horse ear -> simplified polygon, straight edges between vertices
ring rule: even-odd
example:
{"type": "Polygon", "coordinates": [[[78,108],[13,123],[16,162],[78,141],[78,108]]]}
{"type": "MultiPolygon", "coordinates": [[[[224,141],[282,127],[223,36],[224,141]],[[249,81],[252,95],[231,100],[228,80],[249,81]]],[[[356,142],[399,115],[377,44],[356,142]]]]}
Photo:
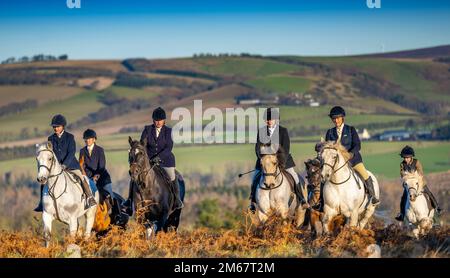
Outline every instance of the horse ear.
{"type": "Polygon", "coordinates": [[[320,143],[324,143],[325,141],[326,140],[322,137],[321,136],[320,143]]]}
{"type": "Polygon", "coordinates": [[[132,146],[132,143],[133,141],[130,135],[128,138],[129,145],[132,146]]]}
{"type": "Polygon", "coordinates": [[[48,140],[47,145],[48,150],[49,149],[53,149],[53,146],[50,140],[49,142],[48,140]]]}

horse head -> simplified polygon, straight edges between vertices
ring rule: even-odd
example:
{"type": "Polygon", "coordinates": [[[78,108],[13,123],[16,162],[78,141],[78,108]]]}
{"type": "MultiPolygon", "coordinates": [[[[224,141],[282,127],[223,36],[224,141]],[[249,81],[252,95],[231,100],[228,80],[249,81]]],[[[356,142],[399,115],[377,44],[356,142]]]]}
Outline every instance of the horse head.
{"type": "Polygon", "coordinates": [[[284,163],[286,159],[285,158],[285,153],[281,146],[276,144],[265,144],[260,147],[261,161],[261,166],[263,171],[264,181],[264,185],[269,188],[275,187],[276,180],[282,171],[285,167],[284,163]]]}
{"type": "Polygon", "coordinates": [[[129,161],[130,167],[129,172],[130,176],[133,181],[137,181],[139,179],[139,175],[144,171],[150,167],[146,150],[146,138],[142,141],[133,140],[130,136],[129,139],[129,143],[130,147],[129,152],[129,161]]]}
{"type": "Polygon", "coordinates": [[[40,184],[46,184],[51,174],[51,171],[57,162],[56,158],[52,149],[52,144],[49,140],[49,142],[40,145],[36,145],[36,159],[38,167],[38,171],[37,180],[40,184]]]}
{"type": "Polygon", "coordinates": [[[323,180],[329,180],[331,177],[337,170],[339,166],[343,166],[341,164],[342,162],[346,163],[352,158],[352,154],[348,152],[341,144],[333,141],[330,141],[323,144],[320,150],[319,158],[323,167],[321,173],[323,180]]]}
{"type": "Polygon", "coordinates": [[[411,172],[402,172],[403,177],[403,181],[406,185],[408,189],[410,201],[414,202],[418,196],[419,196],[423,189],[424,183],[422,178],[418,173],[417,171],[411,172]]]}
{"type": "Polygon", "coordinates": [[[321,180],[321,174],[320,169],[321,171],[321,161],[317,158],[313,159],[309,159],[305,162],[304,162],[307,174],[306,178],[308,179],[309,184],[313,185],[315,187],[320,186],[321,180]]]}

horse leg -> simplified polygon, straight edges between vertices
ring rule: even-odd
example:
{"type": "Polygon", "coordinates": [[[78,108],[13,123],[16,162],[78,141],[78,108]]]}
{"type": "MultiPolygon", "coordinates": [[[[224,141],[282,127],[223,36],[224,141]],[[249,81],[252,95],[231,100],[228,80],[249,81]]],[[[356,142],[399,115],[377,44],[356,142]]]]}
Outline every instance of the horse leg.
{"type": "Polygon", "coordinates": [[[91,232],[94,224],[97,206],[92,206],[94,207],[89,208],[87,212],[86,213],[86,221],[85,232],[84,236],[86,240],[87,239],[91,236],[91,232]]]}
{"type": "Polygon", "coordinates": [[[77,232],[78,224],[78,218],[73,216],[69,219],[69,230],[70,236],[71,238],[75,238],[77,232]]]}
{"type": "Polygon", "coordinates": [[[50,214],[44,211],[42,216],[44,225],[44,233],[45,247],[48,248],[50,244],[51,236],[52,224],[53,220],[53,216],[50,214]]]}
{"type": "Polygon", "coordinates": [[[360,222],[359,221],[359,226],[357,226],[361,229],[364,229],[368,222],[370,218],[371,218],[375,211],[376,206],[369,204],[365,211],[364,210],[364,215],[360,222]]]}
{"type": "Polygon", "coordinates": [[[257,217],[260,223],[260,224],[264,224],[267,220],[268,219],[268,215],[265,213],[258,207],[257,212],[257,217]]]}
{"type": "Polygon", "coordinates": [[[295,216],[296,228],[298,228],[303,225],[305,221],[306,209],[304,209],[301,205],[297,205],[295,216]]]}
{"type": "Polygon", "coordinates": [[[146,225],[145,237],[147,241],[152,239],[155,234],[156,236],[156,232],[158,228],[158,224],[157,226],[156,222],[149,223],[151,224],[146,225]]]}
{"type": "Polygon", "coordinates": [[[336,209],[333,208],[327,205],[324,205],[324,213],[322,222],[323,224],[323,230],[324,234],[329,234],[330,232],[330,228],[329,226],[332,219],[338,214],[336,209]]]}
{"type": "Polygon", "coordinates": [[[356,227],[358,224],[359,217],[359,213],[357,209],[354,209],[351,213],[350,217],[349,226],[352,227],[356,227]]]}

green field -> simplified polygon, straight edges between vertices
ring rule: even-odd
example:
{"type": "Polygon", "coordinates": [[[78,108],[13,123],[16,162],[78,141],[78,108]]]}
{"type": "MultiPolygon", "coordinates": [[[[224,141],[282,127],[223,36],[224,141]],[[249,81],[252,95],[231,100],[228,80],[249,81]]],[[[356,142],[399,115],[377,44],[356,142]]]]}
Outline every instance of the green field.
{"type": "Polygon", "coordinates": [[[258,77],[282,73],[286,73],[299,70],[301,67],[299,66],[282,63],[260,59],[248,58],[221,58],[217,59],[198,59],[198,62],[202,64],[201,69],[209,73],[225,75],[240,75],[248,77],[258,77]]]}
{"type": "Polygon", "coordinates": [[[280,93],[286,93],[290,92],[303,93],[309,89],[311,85],[311,81],[307,79],[301,77],[287,76],[282,76],[277,75],[273,76],[270,76],[254,79],[247,82],[249,84],[257,88],[264,90],[280,93]]]}
{"type": "Polygon", "coordinates": [[[119,97],[123,97],[129,99],[129,100],[140,99],[152,100],[160,95],[162,93],[157,92],[157,90],[152,90],[151,88],[145,89],[139,89],[127,87],[116,86],[112,86],[107,89],[107,90],[112,92],[119,96],[119,97]]]}
{"type": "Polygon", "coordinates": [[[40,130],[48,128],[53,115],[61,113],[65,115],[69,123],[74,122],[101,108],[103,105],[97,101],[97,98],[100,93],[95,91],[85,91],[72,97],[63,100],[59,100],[46,103],[34,109],[28,110],[16,115],[11,115],[0,117],[0,130],[17,134],[24,128],[28,128],[31,130],[36,127],[40,130]]]}
{"type": "Polygon", "coordinates": [[[302,61],[321,63],[341,68],[356,69],[359,71],[369,73],[400,86],[408,95],[413,95],[420,99],[424,97],[431,100],[443,100],[450,101],[450,93],[448,89],[444,90],[440,88],[437,83],[428,76],[433,76],[434,72],[441,72],[447,69],[445,65],[428,61],[415,61],[399,60],[376,58],[350,57],[300,57],[295,58],[302,61]]]}
{"type": "MultiPolygon", "coordinates": [[[[400,158],[398,154],[402,147],[407,144],[412,145],[416,150],[417,155],[421,160],[427,173],[447,171],[450,169],[450,142],[363,142],[362,151],[363,158],[367,168],[372,171],[377,175],[389,178],[394,178],[398,176],[400,158]]],[[[192,171],[200,171],[205,173],[218,172],[222,175],[225,170],[229,167],[242,167],[242,171],[251,169],[254,165],[255,157],[253,144],[222,144],[224,145],[194,146],[175,146],[174,152],[177,160],[177,168],[187,174],[192,171]]],[[[10,171],[35,175],[36,167],[34,157],[20,159],[0,162],[0,174],[10,171]]],[[[297,165],[297,169],[302,170],[304,169],[303,161],[307,159],[315,156],[314,147],[314,143],[293,143],[291,146],[291,152],[297,165]]],[[[127,169],[128,165],[128,153],[125,148],[124,150],[106,151],[107,162],[110,169],[119,169],[123,171],[127,169]]]]}

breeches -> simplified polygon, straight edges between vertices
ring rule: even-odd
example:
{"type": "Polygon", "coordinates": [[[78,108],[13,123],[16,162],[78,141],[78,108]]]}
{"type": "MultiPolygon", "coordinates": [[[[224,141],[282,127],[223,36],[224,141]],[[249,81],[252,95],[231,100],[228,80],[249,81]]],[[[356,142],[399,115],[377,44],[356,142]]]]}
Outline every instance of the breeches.
{"type": "Polygon", "coordinates": [[[352,168],[358,173],[362,176],[365,181],[368,179],[369,179],[369,175],[363,163],[359,163],[355,165],[352,168]]]}
{"type": "Polygon", "coordinates": [[[162,167],[166,172],[170,179],[170,181],[174,181],[176,177],[175,172],[175,167],[162,167]]]}

